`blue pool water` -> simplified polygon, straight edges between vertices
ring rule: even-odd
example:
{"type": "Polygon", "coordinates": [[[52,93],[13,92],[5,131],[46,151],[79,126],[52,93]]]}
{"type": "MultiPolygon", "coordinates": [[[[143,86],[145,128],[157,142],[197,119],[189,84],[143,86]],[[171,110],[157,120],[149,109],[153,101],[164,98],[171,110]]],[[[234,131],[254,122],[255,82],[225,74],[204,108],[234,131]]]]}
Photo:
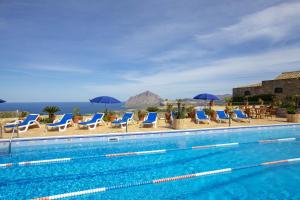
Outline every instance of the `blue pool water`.
{"type": "MultiPolygon", "coordinates": [[[[77,139],[68,139],[52,141],[40,141],[14,142],[11,156],[0,156],[0,163],[14,163],[26,161],[72,157],[74,161],[37,165],[4,167],[0,169],[0,199],[28,199],[103,187],[108,187],[188,174],[231,167],[236,167],[271,161],[300,157],[300,126],[289,126],[254,128],[175,133],[120,137],[119,142],[108,142],[105,137],[77,139]],[[155,150],[161,149],[175,149],[167,153],[118,157],[100,157],[106,154],[155,150]],[[203,145],[227,143],[231,142],[248,143],[242,145],[230,147],[205,149],[188,149],[189,147],[203,145]],[[251,143],[260,140],[291,137],[299,138],[295,141],[263,144],[251,143]]],[[[300,199],[300,161],[293,164],[286,164],[245,169],[229,173],[207,176],[157,184],[152,184],[113,190],[69,198],[70,199],[199,199],[300,199]]]]}

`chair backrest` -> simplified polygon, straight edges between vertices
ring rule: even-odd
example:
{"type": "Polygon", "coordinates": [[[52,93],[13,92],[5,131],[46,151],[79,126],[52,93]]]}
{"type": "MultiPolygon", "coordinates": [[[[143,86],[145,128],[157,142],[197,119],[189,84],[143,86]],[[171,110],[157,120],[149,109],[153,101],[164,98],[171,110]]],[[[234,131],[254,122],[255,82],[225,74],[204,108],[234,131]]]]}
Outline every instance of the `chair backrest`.
{"type": "Polygon", "coordinates": [[[228,118],[228,117],[224,110],[220,110],[216,111],[216,112],[219,118],[228,118]]]}
{"type": "Polygon", "coordinates": [[[174,112],[172,110],[170,113],[170,120],[173,121],[174,119],[174,112]]]}
{"type": "Polygon", "coordinates": [[[123,115],[122,120],[123,122],[127,122],[126,121],[133,118],[133,112],[127,112],[123,115]]]}
{"type": "Polygon", "coordinates": [[[28,125],[30,121],[36,121],[38,119],[39,115],[37,114],[29,114],[23,121],[23,122],[18,125],[28,125]]]}
{"type": "Polygon", "coordinates": [[[64,124],[65,124],[69,121],[67,120],[71,120],[73,118],[73,114],[71,113],[66,113],[68,114],[64,114],[64,115],[60,121],[59,123],[64,124]]]}
{"type": "Polygon", "coordinates": [[[94,115],[90,121],[96,122],[98,119],[102,119],[104,115],[104,113],[98,113],[94,114],[94,115]]]}
{"type": "Polygon", "coordinates": [[[199,119],[208,119],[204,111],[203,110],[199,110],[197,111],[196,112],[196,117],[199,119]]]}
{"type": "Polygon", "coordinates": [[[234,112],[237,116],[239,118],[245,118],[246,117],[244,113],[240,110],[234,110],[234,112]]]}
{"type": "Polygon", "coordinates": [[[157,113],[155,112],[149,112],[147,118],[148,121],[153,121],[153,122],[157,120],[157,113]]]}

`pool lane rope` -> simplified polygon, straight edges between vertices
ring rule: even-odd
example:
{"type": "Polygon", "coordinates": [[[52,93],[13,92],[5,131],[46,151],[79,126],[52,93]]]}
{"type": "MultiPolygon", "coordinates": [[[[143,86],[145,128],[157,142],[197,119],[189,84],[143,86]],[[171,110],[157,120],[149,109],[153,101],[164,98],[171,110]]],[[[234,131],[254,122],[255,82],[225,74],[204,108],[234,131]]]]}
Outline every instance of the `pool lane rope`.
{"type": "Polygon", "coordinates": [[[174,151],[187,150],[202,149],[221,148],[232,147],[240,145],[253,144],[262,144],[271,143],[290,142],[295,141],[298,139],[296,138],[279,138],[280,139],[257,140],[259,141],[249,142],[239,143],[237,142],[218,144],[205,145],[188,147],[188,148],[165,149],[155,150],[144,151],[130,152],[118,153],[99,155],[94,156],[76,157],[71,158],[69,157],[64,158],[60,158],[41,160],[25,161],[13,163],[8,163],[0,164],[0,168],[6,168],[16,166],[21,166],[40,165],[44,164],[61,163],[78,160],[87,159],[92,159],[104,157],[108,158],[119,157],[133,156],[155,154],[161,154],[170,152],[174,151]]]}
{"type": "Polygon", "coordinates": [[[49,196],[36,198],[32,199],[34,200],[48,200],[59,199],[78,196],[98,193],[105,192],[110,190],[114,190],[127,188],[140,186],[154,184],[158,184],[162,183],[182,180],[211,175],[215,175],[233,172],[245,169],[254,168],[273,165],[285,164],[290,163],[292,164],[300,161],[300,157],[298,158],[293,158],[284,160],[280,160],[265,162],[257,164],[239,167],[231,168],[226,168],[208,171],[200,172],[192,174],[188,174],[172,177],[150,180],[151,181],[138,182],[130,184],[122,184],[114,186],[106,187],[102,187],[91,189],[72,192],[49,196]]]}

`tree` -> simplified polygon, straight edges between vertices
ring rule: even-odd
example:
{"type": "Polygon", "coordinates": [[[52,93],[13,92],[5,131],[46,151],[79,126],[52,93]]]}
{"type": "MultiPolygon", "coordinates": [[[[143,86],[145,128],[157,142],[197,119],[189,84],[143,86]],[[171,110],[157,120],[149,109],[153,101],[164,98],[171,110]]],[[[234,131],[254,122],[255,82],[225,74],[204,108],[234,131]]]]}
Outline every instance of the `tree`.
{"type": "Polygon", "coordinates": [[[61,111],[59,107],[55,106],[47,106],[43,109],[43,113],[44,112],[48,113],[49,119],[50,119],[54,120],[55,116],[55,113],[61,111]]]}

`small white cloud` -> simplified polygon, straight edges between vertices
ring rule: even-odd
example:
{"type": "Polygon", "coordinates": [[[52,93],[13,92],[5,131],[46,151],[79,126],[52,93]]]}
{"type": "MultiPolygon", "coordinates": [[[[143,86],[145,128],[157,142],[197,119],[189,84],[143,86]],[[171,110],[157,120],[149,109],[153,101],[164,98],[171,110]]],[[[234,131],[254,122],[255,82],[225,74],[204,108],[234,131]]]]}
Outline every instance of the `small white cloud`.
{"type": "Polygon", "coordinates": [[[45,65],[41,64],[40,65],[34,64],[36,65],[30,65],[26,67],[26,68],[38,70],[42,71],[57,72],[61,72],[78,73],[90,73],[93,71],[87,67],[76,66],[62,65],[61,64],[57,65],[56,64],[50,65],[49,64],[45,65]]]}
{"type": "Polygon", "coordinates": [[[297,32],[299,30],[300,22],[300,2],[293,3],[286,3],[277,5],[249,15],[242,17],[238,23],[222,28],[212,33],[201,35],[196,36],[197,40],[202,44],[208,45],[232,44],[236,44],[258,38],[265,38],[269,39],[274,42],[280,41],[286,37],[290,34],[297,32]]]}

